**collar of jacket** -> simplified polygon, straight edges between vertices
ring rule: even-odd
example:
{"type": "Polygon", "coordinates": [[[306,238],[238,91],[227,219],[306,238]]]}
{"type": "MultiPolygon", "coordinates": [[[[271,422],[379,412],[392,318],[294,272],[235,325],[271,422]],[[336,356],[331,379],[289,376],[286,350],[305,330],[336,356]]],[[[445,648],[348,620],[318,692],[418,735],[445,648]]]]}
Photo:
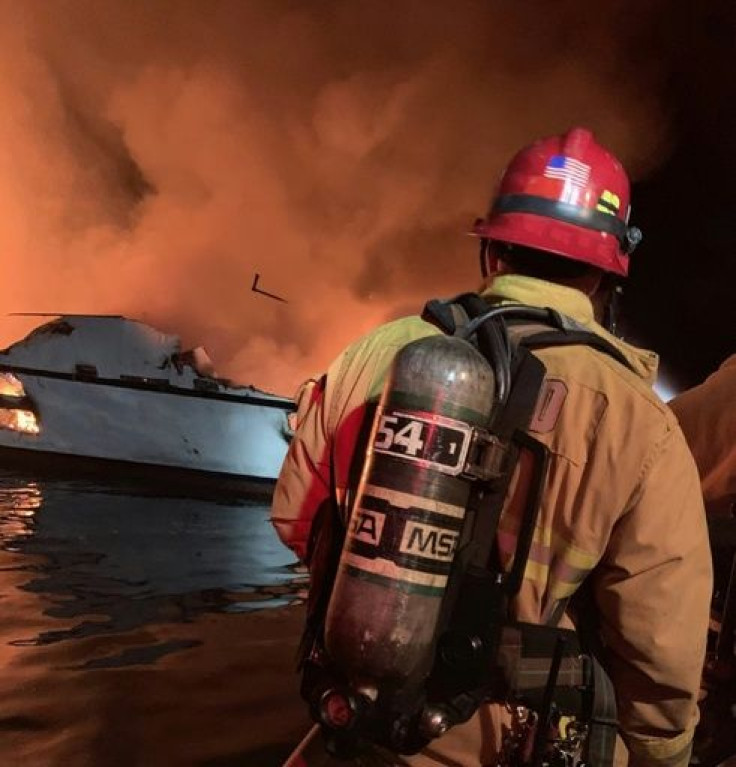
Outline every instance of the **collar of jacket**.
{"type": "Polygon", "coordinates": [[[633,346],[613,335],[595,321],[592,304],[589,298],[579,290],[523,275],[510,274],[492,275],[481,290],[481,296],[490,303],[509,302],[525,304],[531,306],[550,307],[572,318],[592,332],[604,338],[619,349],[639,376],[652,386],[655,381],[658,367],[658,356],[655,352],[633,346]]]}

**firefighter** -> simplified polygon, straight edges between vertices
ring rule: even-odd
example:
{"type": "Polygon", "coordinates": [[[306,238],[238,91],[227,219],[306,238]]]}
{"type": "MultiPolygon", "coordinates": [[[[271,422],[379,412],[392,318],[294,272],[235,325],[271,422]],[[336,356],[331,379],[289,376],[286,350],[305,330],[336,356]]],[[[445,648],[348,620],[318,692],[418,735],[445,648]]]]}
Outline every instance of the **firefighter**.
{"type": "Polygon", "coordinates": [[[700,475],[706,508],[711,526],[715,577],[713,601],[713,627],[718,627],[717,637],[709,654],[704,673],[703,686],[706,693],[701,702],[702,719],[696,742],[696,750],[702,763],[713,763],[713,757],[732,755],[736,749],[736,735],[734,731],[736,691],[736,549],[734,542],[736,531],[736,354],[726,360],[705,382],[681,394],[669,403],[676,415],[694,456],[700,475]]]}
{"type": "Polygon", "coordinates": [[[702,489],[707,508],[715,513],[728,513],[736,497],[736,355],[732,355],[704,383],[679,395],[669,403],[676,415],[694,456],[701,477],[702,489]]]}
{"type": "MultiPolygon", "coordinates": [[[[624,343],[602,326],[612,307],[618,281],[628,274],[629,256],[641,234],[629,226],[629,181],[620,163],[582,127],[542,140],[522,149],[507,167],[487,216],[475,224],[474,233],[480,238],[484,280],[481,296],[490,305],[508,303],[553,308],[617,347],[626,364],[586,345],[556,346],[534,352],[547,368],[547,395],[540,399],[528,433],[549,447],[551,461],[532,546],[521,589],[511,608],[515,618],[534,623],[572,627],[570,601],[584,581],[591,595],[606,666],[617,695],[619,731],[629,756],[617,757],[617,764],[678,767],[687,765],[697,716],[696,700],[704,654],[712,579],[710,553],[697,471],[674,415],[651,391],[657,368],[657,355],[624,343]]],[[[386,372],[398,350],[414,340],[442,332],[416,315],[385,324],[347,347],[322,377],[304,384],[298,398],[297,428],[275,490],[271,517],[280,538],[309,566],[315,590],[323,590],[324,555],[335,526],[347,522],[355,477],[351,464],[368,406],[379,396],[386,372]],[[330,497],[335,499],[339,514],[330,513],[330,497]]],[[[524,717],[512,706],[485,703],[467,723],[452,728],[416,756],[372,755],[383,765],[478,767],[514,763],[510,752],[526,738],[524,717]]],[[[513,517],[518,481],[511,489],[500,524],[497,543],[502,558],[513,550],[513,517]]]]}

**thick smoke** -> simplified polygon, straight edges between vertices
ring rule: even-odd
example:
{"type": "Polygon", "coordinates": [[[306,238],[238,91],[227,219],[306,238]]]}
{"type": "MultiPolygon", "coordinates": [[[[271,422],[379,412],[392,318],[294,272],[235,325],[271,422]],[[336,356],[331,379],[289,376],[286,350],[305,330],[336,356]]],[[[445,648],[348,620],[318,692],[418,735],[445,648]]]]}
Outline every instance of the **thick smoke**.
{"type": "MultiPolygon", "coordinates": [[[[185,344],[206,344],[221,374],[287,394],[306,375],[321,370],[346,342],[388,317],[416,311],[426,298],[474,287],[477,281],[476,247],[463,232],[483,209],[506,159],[522,142],[581,123],[590,126],[625,162],[636,177],[654,168],[668,150],[669,137],[661,103],[668,51],[656,40],[661,3],[608,3],[588,19],[588,4],[419,0],[361,2],[274,0],[110,2],[87,0],[19,3],[5,0],[0,38],[2,120],[0,124],[0,249],[3,267],[0,295],[4,312],[124,313],[181,335],[185,344]],[[263,288],[289,299],[284,304],[249,291],[257,271],[263,288]]],[[[7,318],[0,328],[0,343],[10,342],[25,327],[7,318]]]]}

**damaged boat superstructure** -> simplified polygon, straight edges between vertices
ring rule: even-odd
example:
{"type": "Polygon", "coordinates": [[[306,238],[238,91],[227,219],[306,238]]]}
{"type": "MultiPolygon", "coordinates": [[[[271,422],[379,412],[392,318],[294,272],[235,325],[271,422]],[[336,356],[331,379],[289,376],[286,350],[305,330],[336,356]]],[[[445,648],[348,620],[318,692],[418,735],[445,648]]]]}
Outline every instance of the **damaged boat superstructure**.
{"type": "Polygon", "coordinates": [[[291,436],[289,417],[295,407],[292,400],[218,378],[204,348],[182,351],[178,337],[160,332],[143,323],[120,316],[60,315],[0,352],[0,448],[36,453],[208,473],[235,479],[269,483],[276,479],[291,436]]]}

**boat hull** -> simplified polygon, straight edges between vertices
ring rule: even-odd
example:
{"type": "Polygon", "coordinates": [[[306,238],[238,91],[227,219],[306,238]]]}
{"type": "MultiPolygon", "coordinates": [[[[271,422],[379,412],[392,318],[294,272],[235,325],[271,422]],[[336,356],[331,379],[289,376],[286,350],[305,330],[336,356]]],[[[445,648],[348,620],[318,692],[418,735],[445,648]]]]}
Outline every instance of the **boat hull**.
{"type": "Polygon", "coordinates": [[[103,485],[114,490],[132,495],[156,496],[221,500],[272,496],[276,479],[237,475],[139,463],[15,448],[0,447],[0,466],[25,480],[63,482],[82,487],[103,485]]]}
{"type": "Polygon", "coordinates": [[[26,397],[33,403],[40,429],[38,435],[0,429],[0,448],[3,452],[18,451],[20,457],[27,460],[38,454],[113,464],[197,472],[227,479],[246,480],[255,484],[272,483],[277,477],[288,446],[289,437],[288,414],[294,408],[288,399],[234,393],[242,390],[203,392],[169,386],[158,388],[139,382],[84,380],[16,370],[10,371],[22,382],[26,397]]]}

